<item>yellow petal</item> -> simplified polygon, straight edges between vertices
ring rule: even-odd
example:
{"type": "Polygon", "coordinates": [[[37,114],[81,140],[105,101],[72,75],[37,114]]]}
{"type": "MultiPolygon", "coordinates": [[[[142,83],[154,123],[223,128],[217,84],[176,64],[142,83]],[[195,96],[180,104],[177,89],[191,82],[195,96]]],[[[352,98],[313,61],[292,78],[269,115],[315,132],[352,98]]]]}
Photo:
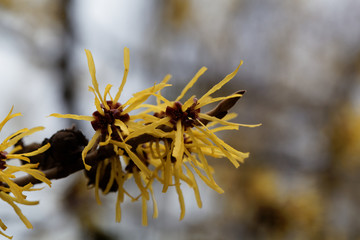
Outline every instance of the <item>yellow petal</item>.
{"type": "MultiPolygon", "coordinates": [[[[148,177],[152,176],[151,175],[151,173],[147,166],[140,160],[136,154],[130,150],[129,146],[123,142],[120,142],[112,140],[109,142],[111,143],[118,146],[122,148],[126,151],[130,158],[141,171],[148,177]]],[[[120,136],[121,138],[121,135],[120,136]]]]}
{"type": "Polygon", "coordinates": [[[218,127],[213,129],[208,129],[213,133],[215,133],[220,131],[229,130],[238,130],[238,126],[220,126],[222,127],[218,127]]]}
{"type": "Polygon", "coordinates": [[[242,94],[234,94],[227,96],[223,97],[211,98],[210,102],[208,103],[212,103],[228,99],[232,98],[241,97],[244,95],[242,94]]]}
{"type": "Polygon", "coordinates": [[[32,226],[28,219],[23,215],[20,209],[17,205],[14,204],[9,195],[3,192],[0,192],[0,197],[6,202],[14,209],[16,213],[23,222],[27,228],[32,229],[32,226]]]}
{"type": "MultiPolygon", "coordinates": [[[[160,94],[160,90],[158,93],[152,94],[156,97],[157,101],[157,106],[149,105],[150,109],[154,109],[159,108],[158,111],[162,109],[161,104],[162,106],[161,101],[165,103],[164,104],[167,106],[170,106],[171,104],[172,103],[160,94]]],[[[142,107],[146,107],[144,106],[142,105],[142,107]]]]}
{"type": "Polygon", "coordinates": [[[167,86],[171,86],[167,84],[159,83],[161,84],[154,85],[154,86],[139,92],[135,93],[132,98],[131,98],[125,103],[123,105],[128,107],[123,111],[123,114],[128,113],[133,110],[136,109],[137,109],[138,106],[144,102],[152,95],[156,92],[167,86]]]}
{"type": "Polygon", "coordinates": [[[162,191],[164,194],[167,190],[169,185],[171,185],[171,179],[172,171],[171,154],[173,152],[174,142],[173,140],[170,146],[166,139],[165,142],[165,144],[167,152],[164,169],[164,183],[162,191]]]}
{"type": "MultiPolygon", "coordinates": [[[[162,99],[163,101],[164,97],[162,96],[161,95],[160,90],[159,90],[156,95],[157,106],[158,105],[160,105],[162,99]]],[[[164,84],[168,82],[171,78],[172,76],[169,74],[167,74],[164,78],[161,83],[165,83],[164,84]]]]}
{"type": "Polygon", "coordinates": [[[125,47],[124,50],[124,73],[122,81],[117,93],[114,99],[114,102],[118,102],[121,94],[123,90],[124,86],[126,82],[127,76],[129,71],[130,57],[129,49],[125,47]]]}
{"type": "Polygon", "coordinates": [[[153,217],[154,219],[158,217],[158,209],[157,202],[155,198],[153,189],[151,185],[148,186],[150,187],[148,187],[151,194],[151,196],[153,203],[153,217]]]}
{"type": "MultiPolygon", "coordinates": [[[[102,115],[104,115],[104,112],[101,106],[100,100],[99,100],[97,95],[94,89],[94,87],[93,89],[90,85],[88,88],[89,92],[90,90],[94,95],[94,100],[95,106],[98,112],[102,115]]],[[[104,105],[106,109],[109,109],[109,107],[106,102],[106,105],[104,105]]]]}
{"type": "MultiPolygon", "coordinates": [[[[142,104],[137,107],[140,108],[147,108],[147,109],[142,111],[141,114],[146,114],[152,112],[159,112],[165,109],[167,105],[168,106],[171,106],[172,104],[169,100],[168,102],[164,97],[164,101],[167,101],[166,106],[165,104],[161,104],[160,106],[157,106],[149,104],[142,104]],[[162,106],[165,105],[165,107],[162,106]]],[[[154,96],[157,96],[157,94],[154,94],[154,96]]]]}
{"type": "Polygon", "coordinates": [[[123,192],[122,192],[118,190],[116,205],[116,222],[120,222],[121,220],[121,208],[120,203],[121,205],[122,200],[121,200],[123,196],[123,192]]]}
{"type": "Polygon", "coordinates": [[[39,164],[38,163],[36,164],[27,164],[19,166],[11,166],[12,171],[19,171],[27,173],[40,181],[45,183],[50,186],[51,186],[51,181],[48,179],[46,177],[44,173],[37,169],[35,168],[37,168],[39,164]]]}
{"type": "Polygon", "coordinates": [[[156,128],[159,126],[169,121],[169,118],[165,117],[167,118],[160,119],[156,122],[154,122],[151,124],[145,126],[130,134],[128,136],[126,139],[126,141],[132,138],[138,137],[139,136],[143,134],[149,134],[154,136],[163,137],[165,136],[165,133],[161,130],[156,128]]]}
{"type": "Polygon", "coordinates": [[[107,138],[104,142],[100,142],[99,145],[102,146],[108,145],[111,139],[112,130],[111,125],[108,125],[108,129],[107,129],[108,131],[107,138]]]}
{"type": "Polygon", "coordinates": [[[182,99],[186,93],[195,83],[198,79],[207,69],[206,67],[202,67],[195,75],[192,79],[185,87],[182,91],[180,95],[177,97],[175,101],[178,101],[182,99]]]}
{"type": "Polygon", "coordinates": [[[231,147],[222,140],[220,139],[214,134],[211,131],[202,129],[197,127],[200,131],[206,135],[218,146],[219,150],[221,150],[228,159],[232,162],[235,167],[239,167],[239,163],[237,161],[243,162],[243,160],[249,156],[249,154],[240,152],[231,147]]]}
{"type": "Polygon", "coordinates": [[[225,120],[210,116],[206,114],[199,113],[199,117],[210,121],[219,123],[225,125],[231,126],[235,126],[250,127],[250,128],[257,127],[261,126],[263,124],[245,124],[233,123],[225,121],[225,120]]]}
{"type": "MultiPolygon", "coordinates": [[[[215,182],[210,171],[210,169],[207,161],[200,147],[195,147],[197,148],[198,154],[199,157],[203,166],[203,167],[211,182],[215,183],[215,182]]],[[[197,140],[194,136],[191,129],[188,129],[188,133],[192,142],[196,145],[195,146],[198,144],[197,141],[197,140]]]]}
{"type": "Polygon", "coordinates": [[[233,126],[238,126],[242,124],[228,122],[218,118],[207,115],[208,114],[199,113],[199,117],[210,121],[219,123],[224,125],[233,126]]]}
{"type": "Polygon", "coordinates": [[[196,168],[192,162],[190,162],[190,163],[195,171],[198,175],[209,187],[213,189],[220,194],[224,193],[224,190],[216,184],[213,182],[212,182],[202,174],[200,170],[196,168]]]}
{"type": "Polygon", "coordinates": [[[20,155],[24,156],[29,157],[37,155],[44,152],[50,148],[50,146],[51,148],[50,143],[48,143],[43,146],[39,148],[38,149],[31,152],[23,153],[20,155]]]}
{"type": "MultiPolygon", "coordinates": [[[[116,156],[114,157],[112,157],[108,160],[110,160],[109,164],[111,164],[111,168],[109,180],[106,187],[103,192],[104,194],[108,194],[110,191],[113,185],[115,180],[116,180],[116,175],[118,174],[119,170],[121,171],[120,173],[122,176],[122,168],[118,168],[117,163],[116,165],[117,160],[118,160],[116,156]]],[[[118,189],[121,189],[121,185],[118,184],[118,189]]]]}
{"type": "Polygon", "coordinates": [[[185,167],[187,171],[189,177],[193,182],[193,187],[192,187],[194,191],[195,196],[197,204],[199,208],[202,208],[202,203],[199,190],[196,180],[194,175],[186,164],[184,164],[185,167]]]}
{"type": "MultiPolygon", "coordinates": [[[[5,224],[3,223],[1,219],[0,220],[0,227],[5,231],[7,228],[5,224]]],[[[12,239],[14,237],[7,235],[1,231],[0,230],[0,235],[1,235],[9,239],[12,239]]]]}
{"type": "Polygon", "coordinates": [[[92,116],[77,115],[73,114],[62,114],[54,113],[49,116],[60,118],[68,118],[76,120],[79,120],[92,121],[96,119],[92,116]]]}
{"type": "Polygon", "coordinates": [[[97,81],[96,78],[96,71],[94,62],[93,57],[90,51],[86,49],[85,50],[88,62],[89,71],[92,79],[92,84],[95,90],[97,96],[100,100],[102,104],[104,104],[105,107],[107,105],[104,99],[103,100],[99,90],[99,86],[97,81]]]}
{"type": "Polygon", "coordinates": [[[103,97],[106,103],[107,94],[108,95],[109,95],[111,100],[113,100],[110,94],[110,90],[112,86],[111,84],[107,84],[107,85],[104,92],[104,97],[103,97]]]}
{"type": "Polygon", "coordinates": [[[119,127],[121,127],[119,128],[123,131],[124,135],[128,136],[129,134],[129,130],[125,123],[118,119],[115,120],[115,125],[119,127]]]}
{"type": "Polygon", "coordinates": [[[99,130],[97,130],[90,141],[88,142],[87,146],[85,146],[82,152],[82,159],[86,170],[90,170],[91,168],[91,166],[87,164],[86,165],[85,159],[87,154],[92,148],[95,144],[97,140],[101,134],[101,131],[99,130]]]}
{"type": "MultiPolygon", "coordinates": [[[[9,141],[11,139],[12,139],[17,136],[24,132],[28,131],[28,129],[26,128],[19,130],[16,132],[12,134],[6,138],[4,139],[3,143],[5,143],[9,141]]],[[[1,150],[5,150],[6,149],[5,147],[1,150]]]]}
{"type": "MultiPolygon", "coordinates": [[[[228,121],[237,117],[237,114],[235,113],[228,113],[227,115],[222,118],[222,120],[227,121],[228,121]]],[[[209,128],[212,126],[216,125],[218,123],[214,122],[209,122],[206,126],[209,128]]]]}
{"type": "Polygon", "coordinates": [[[182,106],[182,111],[186,111],[194,102],[195,95],[191,96],[182,106]]]}
{"type": "Polygon", "coordinates": [[[177,169],[182,163],[182,160],[184,152],[184,147],[183,126],[181,125],[181,121],[178,121],[176,125],[177,128],[174,141],[174,147],[173,151],[172,156],[176,158],[176,165],[177,169]]]}
{"type": "Polygon", "coordinates": [[[176,169],[174,169],[174,171],[175,185],[178,196],[178,198],[180,206],[180,216],[179,220],[182,220],[184,218],[185,214],[185,206],[184,199],[181,188],[180,187],[180,181],[179,177],[180,173],[180,168],[176,169]]]}
{"type": "Polygon", "coordinates": [[[171,79],[172,75],[168,74],[163,78],[164,79],[160,82],[165,84],[171,79]]]}
{"type": "Polygon", "coordinates": [[[206,105],[216,102],[236,97],[240,97],[243,95],[241,94],[234,94],[232,95],[231,95],[223,97],[213,98],[209,96],[206,97],[201,100],[203,101],[199,102],[199,103],[196,107],[196,108],[200,108],[206,105]]]}
{"type": "Polygon", "coordinates": [[[241,61],[237,68],[236,67],[235,71],[228,75],[221,81],[210,89],[207,93],[200,98],[199,100],[200,104],[204,98],[205,99],[207,96],[211,96],[210,95],[218,90],[224,85],[232,79],[236,74],[239,68],[242,64],[243,62],[241,61]]]}
{"type": "Polygon", "coordinates": [[[26,131],[21,131],[21,133],[8,140],[7,142],[3,142],[3,147],[7,148],[11,146],[16,144],[19,140],[26,136],[30,135],[36,132],[44,129],[44,127],[34,127],[36,128],[28,129],[23,129],[26,131]]]}
{"type": "Polygon", "coordinates": [[[101,205],[102,203],[99,196],[99,184],[101,175],[101,171],[104,163],[103,162],[99,162],[99,163],[96,170],[95,181],[95,198],[98,205],[101,205]]]}
{"type": "Polygon", "coordinates": [[[138,187],[140,191],[142,196],[145,197],[146,200],[149,200],[149,195],[147,191],[144,187],[141,180],[140,175],[137,169],[135,167],[133,170],[133,174],[135,182],[138,187]]]}
{"type": "Polygon", "coordinates": [[[21,116],[21,113],[12,114],[12,113],[14,106],[12,106],[12,107],[8,114],[5,118],[0,124],[0,131],[1,131],[3,127],[6,123],[8,121],[13,118],[17,116],[21,116]]]}

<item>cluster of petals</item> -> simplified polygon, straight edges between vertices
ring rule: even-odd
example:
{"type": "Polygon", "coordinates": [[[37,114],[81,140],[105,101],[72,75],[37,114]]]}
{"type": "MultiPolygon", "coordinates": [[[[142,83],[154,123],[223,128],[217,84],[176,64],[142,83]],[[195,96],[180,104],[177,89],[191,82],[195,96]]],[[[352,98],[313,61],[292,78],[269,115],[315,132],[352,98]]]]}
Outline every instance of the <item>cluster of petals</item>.
{"type": "MultiPolygon", "coordinates": [[[[28,219],[25,217],[17,204],[28,205],[34,205],[38,204],[38,201],[30,201],[26,199],[25,192],[38,190],[40,189],[35,189],[31,183],[24,186],[20,186],[14,181],[16,178],[16,174],[21,173],[26,173],[50,186],[51,186],[51,182],[45,177],[44,173],[37,169],[38,164],[34,164],[30,163],[29,157],[37,155],[47,150],[51,144],[47,144],[34,151],[25,153],[16,153],[21,150],[21,146],[16,144],[24,137],[32,134],[43,129],[43,127],[36,127],[31,129],[24,128],[7,137],[0,145],[0,199],[11,206],[27,228],[32,228],[32,226],[28,219]],[[19,166],[9,164],[10,159],[20,159],[26,163],[19,166]],[[5,151],[13,146],[10,152],[5,151]]],[[[12,107],[7,116],[0,124],[0,132],[8,121],[13,118],[21,115],[20,113],[12,114],[13,109],[12,107]]],[[[8,228],[0,218],[0,228],[4,231],[8,228]]],[[[0,235],[1,235],[10,239],[13,237],[7,235],[0,230],[0,235]]]]}
{"type": "Polygon", "coordinates": [[[154,182],[159,182],[162,186],[162,192],[167,192],[169,187],[175,187],[178,196],[180,207],[180,220],[185,216],[185,205],[181,185],[184,183],[194,190],[195,197],[199,207],[202,206],[199,190],[196,180],[197,176],[210,187],[219,193],[224,192],[216,183],[213,176],[214,170],[208,163],[207,157],[220,158],[227,158],[237,168],[250,154],[238,151],[216,136],[219,131],[230,130],[236,130],[241,126],[254,127],[259,125],[248,125],[229,122],[237,114],[231,113],[220,119],[201,112],[201,108],[209,104],[232,98],[238,98],[243,95],[239,93],[224,97],[212,97],[211,95],[217,91],[234,77],[242,63],[230,74],[199,98],[192,96],[186,100],[182,99],[205,71],[205,67],[200,69],[175,100],[168,100],[160,92],[166,87],[171,86],[168,82],[172,76],[167,75],[161,82],[135,94],[123,104],[118,103],[126,82],[130,63],[129,50],[124,48],[124,75],[121,83],[114,98],[110,93],[111,85],[106,86],[103,94],[100,93],[93,57],[89,50],[85,50],[92,82],[89,90],[94,94],[95,112],[89,116],[70,114],[51,114],[55,117],[89,121],[96,131],[82,153],[82,157],[86,171],[96,167],[95,188],[96,199],[100,202],[99,189],[105,194],[113,190],[115,185],[117,189],[116,222],[121,220],[121,210],[120,205],[126,194],[133,202],[141,198],[143,211],[142,224],[147,225],[147,201],[153,200],[153,218],[157,217],[158,211],[153,189],[154,182]],[[85,160],[88,153],[104,145],[112,145],[116,155],[100,161],[94,166],[88,165],[85,160]],[[124,187],[124,182],[131,179],[135,181],[140,193],[136,196],[131,195],[124,187]],[[156,104],[145,103],[150,96],[156,98],[156,104]],[[101,187],[103,179],[107,179],[105,186],[101,187]],[[137,114],[131,114],[132,110],[137,110],[137,114]]]}

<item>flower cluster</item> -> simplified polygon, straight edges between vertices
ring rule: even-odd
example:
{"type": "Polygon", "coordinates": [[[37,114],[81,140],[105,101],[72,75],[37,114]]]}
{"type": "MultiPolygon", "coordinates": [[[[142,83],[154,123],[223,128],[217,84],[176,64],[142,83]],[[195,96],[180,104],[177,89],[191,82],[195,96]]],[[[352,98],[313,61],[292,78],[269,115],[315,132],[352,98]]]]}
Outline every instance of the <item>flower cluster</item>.
{"type": "Polygon", "coordinates": [[[96,198],[100,204],[99,189],[105,194],[115,190],[118,194],[116,206],[116,220],[121,221],[121,210],[120,205],[126,194],[133,202],[141,198],[143,214],[142,223],[147,226],[147,201],[152,199],[154,212],[152,217],[157,218],[157,207],[152,186],[154,182],[162,183],[162,191],[166,192],[169,187],[175,187],[179,200],[181,212],[180,219],[185,216],[185,205],[181,185],[185,183],[193,189],[198,206],[202,206],[199,190],[194,173],[210,187],[219,193],[223,193],[222,189],[217,185],[213,177],[213,168],[208,164],[207,157],[222,158],[228,158],[237,168],[250,154],[240,152],[230,146],[216,136],[217,132],[225,130],[236,130],[241,126],[254,127],[259,125],[247,125],[228,122],[237,115],[226,111],[243,95],[244,91],[239,91],[229,96],[215,98],[211,96],[235,76],[241,64],[234,71],[213,87],[199,99],[193,96],[184,101],[184,96],[206,70],[205,66],[199,70],[174,101],[170,101],[161,95],[161,90],[170,85],[168,82],[172,76],[168,75],[160,83],[134,94],[132,98],[123,104],[118,103],[127,78],[129,67],[129,50],[124,48],[124,75],[115,97],[110,94],[111,85],[109,84],[105,87],[104,94],[100,94],[93,57],[89,50],[85,50],[88,62],[89,70],[92,80],[92,85],[88,88],[94,95],[96,111],[90,116],[84,116],[72,114],[51,114],[56,117],[90,121],[95,133],[82,153],[85,169],[95,177],[90,181],[94,184],[96,198]],[[90,165],[86,162],[86,155],[99,147],[111,145],[115,154],[94,164],[90,165]],[[138,196],[133,196],[124,188],[124,182],[133,179],[139,190],[138,196]],[[201,107],[220,101],[218,114],[202,113],[201,107]],[[157,104],[153,105],[144,103],[151,96],[155,97],[157,104]],[[129,113],[136,109],[143,110],[136,114],[129,113]],[[233,102],[230,107],[221,108],[229,102],[233,102]]]}
{"type": "MultiPolygon", "coordinates": [[[[11,206],[27,228],[32,228],[31,224],[21,211],[17,204],[30,205],[34,205],[38,204],[38,201],[28,201],[24,192],[38,190],[33,188],[31,183],[24,186],[20,186],[13,180],[16,178],[16,174],[21,172],[26,173],[50,186],[51,182],[45,176],[42,172],[36,169],[38,164],[31,164],[29,158],[44,152],[51,146],[47,144],[34,151],[25,153],[16,153],[21,150],[21,146],[16,144],[24,137],[43,129],[43,127],[37,127],[30,129],[22,129],[6,138],[0,145],[0,199],[4,201],[11,206]],[[26,164],[18,166],[8,164],[9,159],[20,159],[28,163],[26,164]],[[15,146],[11,151],[7,152],[6,150],[13,146],[15,146]]],[[[11,108],[10,112],[4,120],[0,124],[0,131],[9,120],[17,116],[21,115],[20,113],[12,114],[13,108],[11,108]]],[[[0,228],[5,231],[7,227],[0,218],[0,228]]],[[[0,231],[0,235],[4,236],[11,239],[11,237],[0,231]]]]}

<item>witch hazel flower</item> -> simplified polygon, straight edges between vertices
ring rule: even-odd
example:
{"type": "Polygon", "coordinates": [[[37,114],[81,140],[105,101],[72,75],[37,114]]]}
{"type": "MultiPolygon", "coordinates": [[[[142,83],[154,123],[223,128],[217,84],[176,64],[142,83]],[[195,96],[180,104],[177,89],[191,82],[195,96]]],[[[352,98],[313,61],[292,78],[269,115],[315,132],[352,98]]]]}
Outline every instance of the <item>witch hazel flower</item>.
{"type": "Polygon", "coordinates": [[[229,96],[221,97],[212,97],[212,94],[219,90],[235,76],[242,63],[230,74],[199,98],[193,96],[184,101],[183,98],[207,69],[204,67],[199,70],[174,101],[167,100],[160,92],[166,87],[171,86],[168,82],[172,75],[167,75],[160,83],[134,94],[132,98],[122,104],[119,100],[125,85],[129,68],[129,50],[124,48],[124,76],[114,97],[109,93],[113,85],[107,84],[102,95],[100,92],[96,74],[94,61],[90,50],[85,50],[92,82],[88,89],[94,94],[95,111],[89,116],[70,114],[50,114],[55,117],[89,121],[95,132],[82,152],[82,160],[89,179],[90,184],[95,186],[95,193],[96,199],[100,204],[99,189],[105,194],[112,192],[117,192],[116,212],[116,222],[121,220],[121,210],[120,206],[126,195],[133,201],[142,200],[142,224],[147,226],[147,202],[153,200],[153,217],[157,218],[158,214],[157,204],[154,195],[153,185],[158,181],[162,186],[162,191],[166,193],[169,187],[175,187],[178,196],[180,207],[180,221],[185,215],[185,203],[181,187],[184,182],[194,190],[195,198],[199,207],[203,207],[196,179],[196,175],[207,185],[219,193],[224,192],[214,179],[214,169],[208,162],[208,157],[217,158],[226,158],[237,168],[250,154],[238,151],[222,140],[215,134],[227,130],[237,130],[241,127],[255,127],[261,124],[251,125],[230,122],[237,114],[227,112],[246,91],[240,90],[229,96]],[[86,162],[87,155],[102,147],[108,147],[113,154],[97,161],[90,163],[86,162]],[[133,180],[139,193],[135,195],[131,194],[124,186],[125,181],[133,180]],[[218,102],[217,106],[209,112],[203,114],[201,110],[204,106],[218,102]],[[150,96],[156,97],[156,105],[145,103],[150,96]],[[132,110],[143,109],[140,113],[133,114],[132,110]]]}
{"type": "MultiPolygon", "coordinates": [[[[104,94],[100,94],[99,85],[96,76],[95,66],[92,54],[89,50],[85,50],[88,62],[89,71],[92,79],[92,86],[89,86],[89,90],[94,94],[96,100],[94,100],[96,111],[93,112],[92,116],[86,116],[71,114],[60,114],[56,113],[49,115],[55,117],[89,121],[95,131],[93,136],[82,152],[82,156],[86,170],[88,170],[92,167],[85,162],[85,158],[88,152],[97,144],[100,146],[108,145],[112,141],[120,142],[136,129],[138,124],[136,122],[137,119],[129,116],[130,111],[135,110],[154,93],[169,85],[162,83],[155,85],[154,86],[134,94],[133,97],[123,104],[118,102],[126,82],[130,63],[129,48],[124,48],[124,73],[122,81],[114,98],[111,96],[110,91],[113,85],[109,84],[105,87],[104,94]]],[[[149,176],[150,173],[145,165],[132,152],[127,144],[122,144],[120,147],[132,156],[133,160],[138,167],[149,176]]]]}
{"type": "MultiPolygon", "coordinates": [[[[15,182],[17,173],[26,173],[51,187],[51,181],[47,179],[44,173],[37,169],[38,165],[30,163],[29,157],[35,156],[44,152],[51,147],[49,143],[31,152],[22,153],[18,153],[22,146],[16,144],[24,137],[44,129],[43,127],[34,127],[36,128],[29,129],[25,128],[18,131],[4,139],[2,143],[0,143],[0,199],[11,206],[27,228],[32,228],[32,225],[29,221],[23,214],[18,204],[27,205],[35,205],[39,203],[38,201],[30,201],[26,199],[25,192],[39,190],[41,189],[35,189],[31,183],[24,186],[20,186],[15,182]],[[9,164],[10,159],[19,159],[25,162],[25,164],[18,166],[9,164]],[[7,150],[13,148],[9,151],[7,150]]],[[[0,124],[0,132],[8,121],[13,118],[21,115],[21,113],[12,114],[13,106],[10,111],[3,121],[0,124]]],[[[5,231],[7,228],[3,221],[0,218],[0,228],[5,231]]],[[[0,231],[0,234],[10,239],[13,238],[0,231]]]]}
{"type": "MultiPolygon", "coordinates": [[[[85,50],[88,62],[88,66],[92,81],[92,86],[89,86],[89,91],[93,93],[94,97],[95,110],[91,116],[87,116],[72,114],[60,114],[56,113],[49,115],[55,117],[89,121],[95,132],[91,139],[82,151],[82,157],[85,169],[88,171],[95,171],[95,176],[94,183],[97,202],[101,203],[98,192],[100,188],[105,195],[115,188],[118,193],[116,208],[116,221],[120,221],[121,217],[120,203],[123,202],[125,194],[135,202],[139,197],[133,197],[123,186],[126,180],[133,177],[139,189],[144,203],[150,199],[148,190],[151,192],[153,201],[154,199],[150,184],[152,183],[151,178],[152,174],[147,165],[146,161],[139,156],[134,148],[126,143],[123,139],[130,139],[132,134],[140,135],[144,133],[141,129],[143,119],[136,115],[132,116],[130,112],[137,109],[152,95],[164,88],[171,85],[165,83],[155,84],[151,87],[136,93],[129,100],[122,104],[118,102],[126,82],[129,69],[130,58],[129,49],[124,47],[124,74],[120,85],[114,98],[110,93],[112,85],[106,85],[103,95],[100,93],[99,86],[96,76],[95,66],[92,54],[89,50],[85,50]],[[100,161],[93,166],[87,164],[85,160],[88,153],[92,150],[107,145],[113,146],[115,155],[100,161]]],[[[143,204],[144,210],[147,204],[143,204]]],[[[144,219],[143,223],[147,222],[144,219]]]]}
{"type": "MultiPolygon", "coordinates": [[[[213,177],[214,170],[209,164],[206,157],[209,156],[217,158],[228,158],[236,168],[249,156],[249,153],[244,153],[237,150],[232,147],[219,138],[215,133],[226,130],[238,130],[239,126],[250,127],[257,127],[261,124],[251,125],[228,122],[237,115],[235,114],[228,114],[229,105],[234,104],[238,99],[242,97],[245,91],[241,90],[229,96],[214,98],[210,96],[217,91],[234,77],[242,63],[234,71],[213,87],[199,99],[193,96],[181,103],[184,96],[206,70],[205,66],[199,70],[174,101],[166,100],[158,91],[157,96],[157,105],[145,105],[148,109],[144,113],[153,112],[154,118],[152,123],[144,127],[149,134],[156,135],[152,130],[163,129],[163,133],[144,146],[151,159],[150,163],[155,166],[154,172],[157,178],[163,185],[163,192],[166,192],[169,186],[175,186],[179,199],[180,207],[181,211],[180,216],[180,221],[185,215],[185,206],[183,194],[180,187],[182,181],[187,183],[194,191],[198,207],[202,206],[198,187],[193,171],[210,187],[221,194],[223,191],[216,183],[213,177]],[[216,114],[214,111],[209,113],[201,113],[201,108],[209,104],[222,101],[216,109],[216,114]]],[[[169,76],[164,79],[164,83],[170,79],[169,76]]]]}

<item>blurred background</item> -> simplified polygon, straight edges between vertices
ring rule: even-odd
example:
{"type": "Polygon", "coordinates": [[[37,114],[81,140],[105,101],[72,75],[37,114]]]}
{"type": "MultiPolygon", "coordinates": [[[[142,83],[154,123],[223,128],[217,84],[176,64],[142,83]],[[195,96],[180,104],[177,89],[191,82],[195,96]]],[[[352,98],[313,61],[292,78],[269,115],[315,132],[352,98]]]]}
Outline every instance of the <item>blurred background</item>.
{"type": "Polygon", "coordinates": [[[192,93],[200,96],[234,69],[242,59],[244,64],[235,78],[218,92],[216,96],[224,96],[243,88],[248,91],[232,110],[238,114],[237,123],[264,124],[256,129],[241,128],[238,132],[227,132],[221,136],[238,150],[251,153],[250,158],[237,170],[226,159],[210,160],[215,169],[215,179],[226,192],[220,196],[199,181],[204,208],[198,209],[191,189],[183,187],[187,212],[184,220],[179,222],[179,205],[175,191],[162,194],[160,186],[155,190],[160,212],[158,219],[150,219],[148,227],[141,227],[141,203],[131,203],[128,199],[122,206],[122,222],[115,224],[115,195],[102,196],[102,206],[95,204],[93,189],[87,190],[83,173],[77,173],[66,179],[53,181],[53,186],[31,194],[28,199],[41,201],[39,205],[21,208],[35,228],[28,231],[12,210],[0,202],[0,216],[16,239],[161,239],[356,239],[360,238],[360,188],[360,27],[360,1],[354,0],[299,0],[293,1],[263,0],[156,0],[110,1],[82,0],[24,1],[0,0],[0,117],[4,118],[12,106],[24,115],[11,121],[1,133],[1,139],[21,128],[42,125],[47,129],[27,138],[25,142],[40,141],[61,129],[76,124],[89,138],[94,131],[84,123],[46,117],[53,112],[89,115],[94,111],[92,94],[86,90],[90,81],[84,49],[90,49],[94,55],[98,79],[102,88],[109,82],[118,87],[123,75],[123,47],[130,48],[130,71],[124,93],[120,100],[124,102],[134,93],[162,80],[167,73],[173,74],[172,87],[163,92],[166,97],[173,99],[200,68],[205,65],[209,69],[192,89],[192,93]]]}

